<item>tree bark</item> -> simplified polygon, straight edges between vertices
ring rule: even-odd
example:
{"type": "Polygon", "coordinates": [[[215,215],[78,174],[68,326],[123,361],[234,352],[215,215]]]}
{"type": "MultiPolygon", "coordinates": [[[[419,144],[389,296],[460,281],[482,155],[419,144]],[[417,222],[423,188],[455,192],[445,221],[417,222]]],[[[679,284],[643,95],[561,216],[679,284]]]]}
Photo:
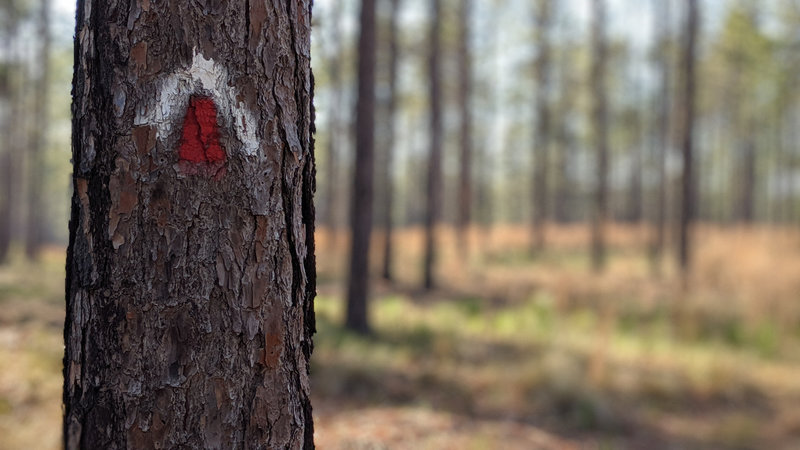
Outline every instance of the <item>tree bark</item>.
{"type": "Polygon", "coordinates": [[[313,300],[315,289],[313,184],[314,180],[312,78],[310,63],[311,1],[272,3],[250,0],[175,2],[88,0],[78,1],[73,89],[73,195],[67,263],[64,380],[64,448],[313,448],[313,435],[308,368],[314,329],[313,300]]]}
{"type": "Polygon", "coordinates": [[[533,201],[533,252],[542,251],[545,245],[546,222],[548,213],[548,186],[550,131],[550,108],[549,101],[550,79],[550,31],[552,3],[550,0],[538,0],[537,23],[537,44],[538,52],[536,64],[536,99],[537,117],[534,154],[533,201]]]}
{"type": "Polygon", "coordinates": [[[469,248],[467,234],[471,219],[472,193],[472,114],[470,106],[472,91],[472,65],[470,47],[471,32],[470,23],[472,4],[472,0],[463,0],[460,5],[459,14],[459,21],[460,29],[458,53],[458,63],[460,76],[459,81],[460,138],[459,195],[458,201],[459,211],[457,224],[459,248],[463,256],[467,254],[469,248]]]}
{"type": "Polygon", "coordinates": [[[592,224],[592,265],[594,270],[598,272],[604,269],[606,261],[605,236],[604,230],[608,214],[607,188],[608,168],[608,128],[606,66],[607,58],[606,29],[606,9],[604,0],[593,0],[592,5],[593,9],[592,36],[593,42],[591,84],[593,91],[593,116],[594,136],[597,154],[596,175],[596,183],[592,224]]]}
{"type": "Polygon", "coordinates": [[[354,331],[365,333],[369,331],[368,316],[369,251],[373,216],[373,198],[375,99],[376,23],[375,0],[361,0],[360,24],[361,28],[358,46],[358,95],[356,117],[356,134],[355,165],[351,224],[352,232],[350,269],[346,318],[346,326],[354,331]]]}
{"type": "Polygon", "coordinates": [[[696,44],[699,22],[697,0],[687,0],[688,4],[686,27],[686,36],[683,67],[684,71],[684,103],[682,137],[683,170],[682,179],[682,194],[681,215],[679,225],[679,265],[685,277],[688,273],[690,265],[691,238],[690,234],[694,213],[695,201],[693,168],[694,164],[694,149],[695,93],[695,81],[696,44]]]}
{"type": "Polygon", "coordinates": [[[440,57],[441,0],[432,0],[432,20],[430,24],[429,37],[430,48],[429,61],[430,131],[430,143],[427,184],[427,198],[425,222],[424,277],[424,288],[429,289],[435,288],[435,279],[434,270],[436,255],[436,228],[441,210],[442,164],[441,80],[440,57]]]}
{"type": "Polygon", "coordinates": [[[47,142],[47,131],[50,125],[47,112],[49,77],[50,33],[49,22],[50,0],[41,0],[38,22],[38,34],[41,41],[37,60],[39,64],[34,93],[33,117],[37,119],[37,126],[32,127],[29,150],[30,161],[28,179],[28,210],[26,230],[25,252],[28,259],[36,259],[38,255],[45,236],[45,216],[43,202],[43,186],[45,178],[45,169],[44,154],[47,142]]]}
{"type": "Polygon", "coordinates": [[[400,0],[390,0],[389,45],[389,61],[388,65],[389,91],[386,119],[387,123],[386,132],[386,143],[384,157],[384,168],[383,181],[384,185],[383,198],[384,247],[382,269],[382,277],[389,282],[393,279],[392,261],[393,257],[393,232],[394,222],[393,218],[394,198],[393,168],[396,144],[395,121],[397,106],[397,76],[399,53],[398,30],[398,20],[400,0]]]}

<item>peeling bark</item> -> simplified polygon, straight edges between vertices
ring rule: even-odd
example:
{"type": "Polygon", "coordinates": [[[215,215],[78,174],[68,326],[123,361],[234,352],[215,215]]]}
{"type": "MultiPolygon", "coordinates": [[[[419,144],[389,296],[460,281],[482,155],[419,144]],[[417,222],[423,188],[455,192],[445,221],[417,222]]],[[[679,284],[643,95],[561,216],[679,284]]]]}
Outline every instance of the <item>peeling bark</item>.
{"type": "Polygon", "coordinates": [[[310,0],[283,2],[259,0],[172,2],[88,0],[78,2],[73,89],[73,135],[74,187],[67,266],[64,377],[64,448],[313,448],[313,437],[308,370],[314,327],[313,304],[315,281],[312,198],[314,186],[312,79],[310,67],[310,0]],[[211,98],[217,111],[218,143],[226,158],[213,160],[207,130],[199,134],[206,161],[181,160],[179,153],[191,98],[211,98]]]}

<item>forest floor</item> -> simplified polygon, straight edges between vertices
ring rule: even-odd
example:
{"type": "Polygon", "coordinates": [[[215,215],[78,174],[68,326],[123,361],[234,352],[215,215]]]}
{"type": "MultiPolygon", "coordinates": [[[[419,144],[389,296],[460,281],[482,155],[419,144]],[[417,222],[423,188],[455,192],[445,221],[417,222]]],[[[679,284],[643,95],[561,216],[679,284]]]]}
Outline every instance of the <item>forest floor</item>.
{"type": "MultiPolygon", "coordinates": [[[[439,263],[440,288],[426,293],[418,288],[422,236],[419,230],[404,230],[396,236],[396,282],[375,281],[370,313],[374,334],[366,337],[350,333],[341,326],[344,307],[342,297],[346,239],[318,233],[319,291],[316,306],[318,331],[311,364],[316,443],[320,448],[543,449],[581,448],[680,449],[800,448],[800,265],[800,233],[774,229],[740,230],[700,229],[694,269],[686,290],[667,259],[660,276],[654,277],[644,250],[645,230],[620,227],[610,229],[610,259],[604,275],[591,272],[585,247],[587,236],[581,227],[551,229],[546,250],[530,255],[525,228],[506,227],[482,233],[474,229],[467,246],[458,246],[453,232],[441,232],[439,263]]],[[[0,268],[0,449],[59,448],[60,441],[64,249],[50,249],[36,266],[19,260],[0,268]]]]}

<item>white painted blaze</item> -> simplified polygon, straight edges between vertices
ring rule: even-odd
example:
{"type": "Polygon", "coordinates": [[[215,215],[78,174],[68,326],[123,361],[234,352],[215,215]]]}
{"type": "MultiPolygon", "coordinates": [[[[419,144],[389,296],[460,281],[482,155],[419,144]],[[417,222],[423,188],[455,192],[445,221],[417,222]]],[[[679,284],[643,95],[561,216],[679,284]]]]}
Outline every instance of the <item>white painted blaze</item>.
{"type": "Polygon", "coordinates": [[[173,72],[156,82],[160,85],[156,97],[148,102],[137,107],[134,125],[138,126],[147,125],[155,126],[157,131],[157,139],[162,140],[174,133],[180,131],[187,108],[190,96],[194,94],[207,95],[213,99],[217,108],[217,119],[221,128],[234,131],[238,140],[243,144],[240,151],[249,156],[257,156],[259,147],[256,132],[256,123],[253,113],[245,107],[244,103],[237,100],[237,93],[234,87],[228,84],[230,79],[225,68],[211,59],[207,59],[195,49],[191,67],[173,72]]]}

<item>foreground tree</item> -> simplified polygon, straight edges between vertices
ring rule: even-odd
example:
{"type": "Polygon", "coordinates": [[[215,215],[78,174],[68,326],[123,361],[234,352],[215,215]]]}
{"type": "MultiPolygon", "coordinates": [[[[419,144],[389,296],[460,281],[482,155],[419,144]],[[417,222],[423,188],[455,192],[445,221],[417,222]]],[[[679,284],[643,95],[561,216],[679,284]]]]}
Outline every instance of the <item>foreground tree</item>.
{"type": "Polygon", "coordinates": [[[441,210],[442,182],[442,124],[440,50],[441,6],[441,0],[432,0],[432,19],[429,32],[429,41],[430,49],[428,65],[429,71],[430,123],[430,142],[426,196],[424,266],[424,287],[431,290],[435,285],[434,269],[436,250],[436,227],[441,210]]]}
{"type": "Polygon", "coordinates": [[[595,190],[594,211],[592,218],[592,264],[595,271],[604,270],[606,257],[604,230],[608,215],[608,128],[606,66],[607,58],[606,29],[606,15],[605,0],[592,0],[592,42],[593,46],[592,55],[591,84],[593,92],[593,101],[592,118],[597,156],[596,170],[597,178],[595,190]]]}
{"type": "Polygon", "coordinates": [[[369,251],[373,217],[374,132],[375,95],[376,27],[375,0],[362,0],[360,22],[361,29],[358,45],[358,95],[356,117],[356,143],[351,225],[352,231],[350,269],[347,298],[346,327],[364,334],[369,331],[368,320],[369,251]]]}
{"type": "Polygon", "coordinates": [[[263,2],[130,2],[119,0],[78,1],[73,99],[73,194],[67,267],[64,378],[64,448],[313,448],[313,430],[309,390],[308,365],[314,328],[313,301],[315,288],[313,183],[314,179],[312,81],[310,66],[310,1],[285,2],[268,8],[263,2]]]}

